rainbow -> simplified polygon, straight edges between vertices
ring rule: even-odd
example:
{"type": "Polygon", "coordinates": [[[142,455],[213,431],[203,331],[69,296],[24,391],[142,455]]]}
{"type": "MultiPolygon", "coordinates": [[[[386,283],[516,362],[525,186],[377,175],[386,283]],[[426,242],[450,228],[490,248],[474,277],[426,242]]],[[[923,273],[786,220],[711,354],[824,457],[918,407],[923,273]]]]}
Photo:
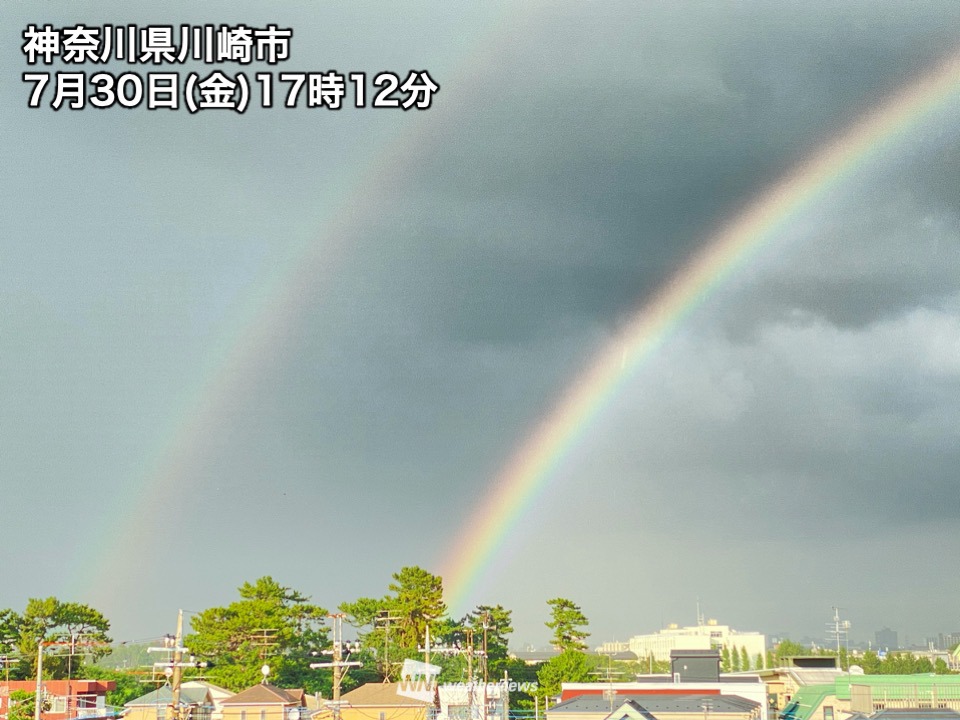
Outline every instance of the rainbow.
{"type": "MultiPolygon", "coordinates": [[[[395,174],[446,133],[452,110],[443,105],[441,96],[420,122],[401,123],[376,132],[352,163],[353,171],[324,196],[316,199],[313,208],[282,257],[275,258],[270,273],[254,281],[253,288],[226,319],[216,340],[210,343],[175,399],[159,434],[124,486],[111,501],[109,513],[114,522],[103,523],[84,545],[65,584],[66,597],[78,597],[104,608],[117,596],[134,597],[142,591],[144,578],[135,571],[117,572],[138,556],[147,558],[158,551],[142,527],[161,508],[178,506],[190,494],[186,479],[202,460],[216,453],[216,433],[222,417],[231,413],[238,398],[243,399],[278,355],[277,342],[303,314],[306,298],[314,297],[337,271],[358,231],[358,222],[373,198],[390,195],[395,174]]],[[[521,12],[483,15],[474,33],[445,72],[433,64],[428,68],[452,87],[476,83],[475,68],[486,66],[509,40],[505,27],[515,27],[534,13],[537,4],[529,3],[521,12]]]]}
{"type": "Polygon", "coordinates": [[[489,573],[499,553],[534,500],[547,488],[558,467],[629,376],[667,341],[673,330],[768,242],[777,237],[800,212],[819,200],[873,158],[897,141],[905,132],[953,97],[960,86],[960,52],[939,63],[934,69],[893,94],[763,192],[705,242],[702,249],[644,305],[568,387],[554,407],[520,445],[494,480],[485,500],[468,519],[467,528],[447,558],[442,571],[451,612],[468,611],[482,579],[489,573]]]}

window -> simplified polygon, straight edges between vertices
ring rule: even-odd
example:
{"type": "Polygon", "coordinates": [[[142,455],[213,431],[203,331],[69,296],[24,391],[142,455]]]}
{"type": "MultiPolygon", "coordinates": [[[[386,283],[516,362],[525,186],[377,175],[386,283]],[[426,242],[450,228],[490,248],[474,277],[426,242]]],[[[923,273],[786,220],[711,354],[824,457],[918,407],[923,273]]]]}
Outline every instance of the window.
{"type": "Polygon", "coordinates": [[[470,720],[471,716],[469,705],[448,705],[448,716],[450,720],[470,720]]]}
{"type": "Polygon", "coordinates": [[[823,720],[834,720],[834,708],[831,706],[823,706],[823,720]]]}

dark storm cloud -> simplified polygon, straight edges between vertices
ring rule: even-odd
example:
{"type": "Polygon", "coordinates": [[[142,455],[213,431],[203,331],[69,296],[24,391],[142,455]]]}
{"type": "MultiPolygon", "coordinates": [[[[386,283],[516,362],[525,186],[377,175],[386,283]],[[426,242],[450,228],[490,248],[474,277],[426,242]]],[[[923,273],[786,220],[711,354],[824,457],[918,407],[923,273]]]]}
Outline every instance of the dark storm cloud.
{"type": "MultiPolygon", "coordinates": [[[[171,426],[199,411],[195,451],[178,457],[170,532],[207,541],[188,607],[217,603],[256,571],[274,572],[329,605],[381,591],[391,571],[411,562],[436,563],[498,471],[590,359],[713,232],[784,172],[948,51],[960,36],[960,6],[953,3],[544,3],[523,9],[487,2],[467,10],[423,2],[412,14],[326,5],[289,14],[281,1],[268,9],[297,32],[298,69],[428,67],[444,88],[428,113],[257,111],[222,115],[27,112],[17,83],[3,85],[5,176],[3,262],[6,315],[0,315],[4,467],[24,479],[23,504],[46,500],[66,484],[111,497],[142,474],[171,426]],[[350,538],[357,562],[336,570],[336,588],[309,542],[300,554],[283,525],[350,538]],[[178,400],[227,368],[233,391],[210,409],[178,400]],[[272,527],[253,537],[236,528],[231,518],[259,511],[272,527]],[[287,315],[274,315],[274,292],[290,294],[287,315]],[[229,353],[256,338],[255,358],[229,353]],[[292,288],[286,262],[303,272],[292,288]]],[[[954,118],[934,121],[800,217],[704,304],[620,390],[564,461],[498,565],[506,568],[492,600],[516,608],[520,638],[540,642],[546,589],[596,608],[596,627],[623,634],[652,630],[658,617],[647,579],[655,576],[671,602],[694,596],[703,581],[733,609],[771,589],[762,569],[780,562],[832,589],[837,579],[816,574],[829,545],[822,537],[847,532],[856,552],[873,558],[888,527],[890,558],[950,533],[957,521],[951,494],[957,444],[958,145],[954,118]],[[604,591],[621,581],[636,607],[604,591]],[[810,530],[782,543],[783,524],[810,530]]],[[[156,588],[141,584],[142,567],[115,569],[125,625],[153,626],[169,599],[161,584],[190,553],[185,544],[150,565],[156,588]],[[138,591],[158,607],[151,618],[134,618],[138,591]]],[[[880,567],[870,566],[843,576],[863,597],[882,595],[880,567]]],[[[257,22],[266,6],[250,3],[213,22],[257,22]]],[[[948,593],[922,563],[910,567],[934,599],[948,593]]],[[[803,618],[814,591],[784,599],[783,613],[803,618]]],[[[4,73],[19,78],[23,60],[7,42],[4,73]]],[[[85,552],[95,531],[84,525],[71,545],[85,552]]],[[[775,616],[742,612],[752,628],[775,616]]],[[[184,6],[174,22],[192,22],[197,8],[184,6]]],[[[58,592],[36,577],[31,594],[58,592]]]]}
{"type": "MultiPolygon", "coordinates": [[[[516,30],[505,54],[491,58],[489,69],[456,96],[457,124],[440,123],[429,154],[396,185],[397,191],[385,214],[404,254],[405,276],[433,298],[423,322],[437,322],[455,339],[514,342],[563,329],[562,317],[611,324],[634,310],[697,249],[717,226],[783,172],[951,48],[959,14],[933,21],[923,12],[906,17],[893,7],[808,9],[756,7],[722,10],[681,8],[622,9],[614,19],[634,41],[597,50],[604,39],[599,20],[583,9],[549,12],[516,30]]],[[[834,295],[837,322],[866,322],[892,302],[908,304],[932,292],[916,274],[890,274],[830,288],[801,284],[776,288],[786,305],[803,307],[834,295]]],[[[942,167],[914,185],[918,203],[956,202],[948,193],[958,166],[941,158],[942,167]]],[[[918,162],[909,172],[923,174],[918,162]]]]}
{"type": "Polygon", "coordinates": [[[657,505],[681,507],[707,521],[711,514],[756,513],[755,520],[742,530],[749,534],[762,524],[774,529],[784,516],[799,516],[811,531],[836,525],[852,515],[867,521],[855,534],[878,533],[891,524],[960,523],[960,509],[950,499],[956,489],[957,427],[960,422],[960,366],[956,358],[960,336],[955,295],[948,310],[919,310],[858,328],[839,328],[811,317],[794,323],[771,323],[748,341],[728,343],[717,329],[690,333],[673,344],[644,381],[619,402],[626,408],[636,402],[635,412],[618,411],[625,427],[614,429],[613,448],[622,447],[618,464],[626,474],[657,477],[657,505]]]}

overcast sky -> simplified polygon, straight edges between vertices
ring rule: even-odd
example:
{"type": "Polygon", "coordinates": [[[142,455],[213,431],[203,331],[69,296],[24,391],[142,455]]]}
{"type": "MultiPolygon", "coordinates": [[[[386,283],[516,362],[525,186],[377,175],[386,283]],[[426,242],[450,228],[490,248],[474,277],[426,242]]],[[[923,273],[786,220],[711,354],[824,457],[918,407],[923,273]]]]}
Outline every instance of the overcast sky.
{"type": "MultiPolygon", "coordinates": [[[[960,47],[960,4],[953,2],[652,3],[516,2],[173,2],[145,4],[49,0],[0,3],[0,479],[3,491],[0,606],[22,610],[27,598],[52,595],[95,605],[112,620],[117,640],[170,633],[178,607],[195,611],[234,600],[238,585],[267,573],[327,606],[385,592],[391,573],[415,563],[437,573],[493,479],[585,367],[719,229],[785,173],[960,47]],[[376,73],[426,71],[440,87],[429,110],[359,109],[285,109],[280,82],[272,110],[51,109],[52,91],[32,110],[23,72],[170,70],[140,65],[28,66],[21,33],[30,24],[276,25],[294,30],[289,59],[277,65],[186,65],[179,72],[314,72],[367,73],[368,106],[376,73]]],[[[623,385],[550,478],[469,599],[513,608],[516,644],[546,642],[547,599],[560,595],[581,603],[597,643],[696,620],[695,609],[739,629],[820,638],[836,604],[861,640],[887,625],[913,641],[958,628],[960,516],[960,78],[948,96],[798,214],[714,292],[623,385]]]]}

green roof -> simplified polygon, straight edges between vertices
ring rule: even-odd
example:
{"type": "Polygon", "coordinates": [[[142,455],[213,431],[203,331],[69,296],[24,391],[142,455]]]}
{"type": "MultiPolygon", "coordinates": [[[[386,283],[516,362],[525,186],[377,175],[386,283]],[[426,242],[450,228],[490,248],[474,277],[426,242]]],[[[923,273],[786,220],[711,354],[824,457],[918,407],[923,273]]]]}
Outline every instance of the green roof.
{"type": "Polygon", "coordinates": [[[851,697],[850,685],[870,686],[875,699],[883,697],[893,700],[927,696],[932,697],[935,687],[937,697],[960,698],[960,675],[941,675],[927,673],[910,675],[842,675],[835,680],[837,698],[847,700],[851,697]]]}
{"type": "Polygon", "coordinates": [[[802,687],[793,695],[791,700],[778,716],[787,720],[806,720],[823,702],[826,697],[835,693],[835,686],[831,684],[824,684],[820,685],[811,685],[802,687]]]}
{"type": "Polygon", "coordinates": [[[851,685],[867,686],[871,688],[871,695],[874,700],[941,699],[960,699],[960,675],[915,674],[917,675],[841,675],[831,684],[808,685],[799,689],[778,716],[784,720],[806,720],[824,701],[828,696],[834,696],[839,700],[851,700],[851,685]]]}

